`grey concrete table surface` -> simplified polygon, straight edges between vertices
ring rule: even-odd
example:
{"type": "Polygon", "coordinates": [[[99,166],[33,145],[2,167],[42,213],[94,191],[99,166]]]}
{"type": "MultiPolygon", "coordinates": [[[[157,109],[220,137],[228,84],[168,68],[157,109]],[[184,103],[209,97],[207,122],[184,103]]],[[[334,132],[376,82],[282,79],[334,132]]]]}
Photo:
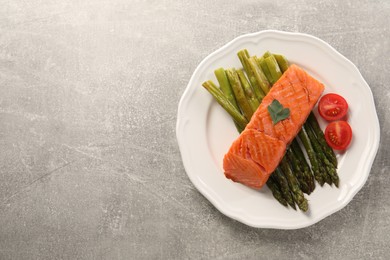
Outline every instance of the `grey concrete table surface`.
{"type": "Polygon", "coordinates": [[[390,259],[390,173],[389,156],[390,120],[390,62],[390,1],[313,1],[303,0],[281,1],[160,1],[92,0],[86,1],[2,0],[0,11],[0,259],[383,259],[390,259]],[[381,126],[381,145],[366,184],[347,207],[310,227],[297,230],[277,230],[252,228],[223,216],[194,187],[185,173],[176,139],[175,130],[178,102],[195,68],[204,57],[239,35],[265,29],[274,29],[312,34],[328,42],[357,66],[372,89],[381,126]]]}

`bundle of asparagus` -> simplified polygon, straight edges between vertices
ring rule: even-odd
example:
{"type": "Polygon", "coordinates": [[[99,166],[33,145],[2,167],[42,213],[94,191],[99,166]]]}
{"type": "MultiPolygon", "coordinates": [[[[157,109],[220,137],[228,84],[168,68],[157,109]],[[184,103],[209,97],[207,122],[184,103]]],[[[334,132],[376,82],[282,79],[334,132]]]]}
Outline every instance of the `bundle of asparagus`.
{"type": "MultiPolygon", "coordinates": [[[[303,193],[309,194],[315,190],[315,180],[322,186],[326,183],[339,187],[339,178],[337,174],[337,159],[332,149],[327,144],[323,133],[314,114],[311,113],[298,135],[289,146],[279,166],[267,181],[267,185],[276,199],[283,205],[296,209],[296,205],[303,211],[308,211],[308,203],[303,193]],[[307,161],[300,143],[302,143],[310,162],[307,161]]],[[[260,58],[256,56],[251,57],[245,48],[237,53],[244,69],[229,69],[219,68],[214,71],[219,84],[219,88],[210,80],[203,83],[203,87],[209,91],[215,99],[232,117],[238,131],[241,132],[249,121],[264,97],[273,85],[288,68],[288,61],[284,56],[267,52],[260,58]]]]}

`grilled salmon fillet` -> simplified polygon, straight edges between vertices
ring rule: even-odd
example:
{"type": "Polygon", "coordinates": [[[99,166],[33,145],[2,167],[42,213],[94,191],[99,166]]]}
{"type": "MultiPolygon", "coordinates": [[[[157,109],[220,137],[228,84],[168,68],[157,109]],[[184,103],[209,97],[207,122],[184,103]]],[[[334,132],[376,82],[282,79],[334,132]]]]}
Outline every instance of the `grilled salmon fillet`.
{"type": "Polygon", "coordinates": [[[259,189],[266,183],[270,175],[276,168],[285,154],[286,148],[298,133],[324,90],[324,85],[312,77],[297,65],[291,65],[284,73],[280,79],[275,83],[269,92],[264,98],[245,129],[233,143],[223,159],[223,165],[225,176],[229,179],[243,184],[252,188],[259,189]],[[289,117],[274,124],[267,108],[275,98],[285,107],[290,109],[290,113],[289,117]]]}

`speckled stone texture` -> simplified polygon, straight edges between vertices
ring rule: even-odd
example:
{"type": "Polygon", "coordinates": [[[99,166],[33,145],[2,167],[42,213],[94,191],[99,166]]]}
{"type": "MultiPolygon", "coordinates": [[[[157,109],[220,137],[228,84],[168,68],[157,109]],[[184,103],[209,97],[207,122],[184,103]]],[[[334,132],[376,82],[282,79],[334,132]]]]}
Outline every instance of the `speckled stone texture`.
{"type": "Polygon", "coordinates": [[[86,1],[2,0],[0,11],[0,259],[390,259],[390,164],[389,160],[390,122],[390,62],[390,0],[311,1],[307,0],[275,1],[158,1],[92,0],[86,1]],[[312,34],[328,42],[357,66],[372,89],[381,126],[381,144],[367,183],[347,207],[311,227],[289,231],[251,228],[222,215],[195,189],[185,173],[175,135],[176,114],[179,100],[195,68],[204,57],[239,35],[264,29],[275,29],[312,34]]]}

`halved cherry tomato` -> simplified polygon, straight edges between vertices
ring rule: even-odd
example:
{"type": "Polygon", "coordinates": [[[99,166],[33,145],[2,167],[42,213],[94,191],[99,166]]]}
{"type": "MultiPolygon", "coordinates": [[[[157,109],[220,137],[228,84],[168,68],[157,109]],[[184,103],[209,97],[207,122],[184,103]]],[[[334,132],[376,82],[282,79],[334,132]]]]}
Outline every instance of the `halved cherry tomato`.
{"type": "Polygon", "coordinates": [[[329,146],[336,150],[345,150],[349,145],[351,141],[352,137],[352,130],[349,124],[345,121],[335,121],[330,123],[329,124],[325,130],[325,138],[329,146]]]}
{"type": "Polygon", "coordinates": [[[318,105],[318,109],[319,113],[325,120],[330,121],[338,120],[342,118],[347,114],[348,108],[348,104],[344,98],[337,94],[331,93],[323,96],[320,100],[318,105]]]}

